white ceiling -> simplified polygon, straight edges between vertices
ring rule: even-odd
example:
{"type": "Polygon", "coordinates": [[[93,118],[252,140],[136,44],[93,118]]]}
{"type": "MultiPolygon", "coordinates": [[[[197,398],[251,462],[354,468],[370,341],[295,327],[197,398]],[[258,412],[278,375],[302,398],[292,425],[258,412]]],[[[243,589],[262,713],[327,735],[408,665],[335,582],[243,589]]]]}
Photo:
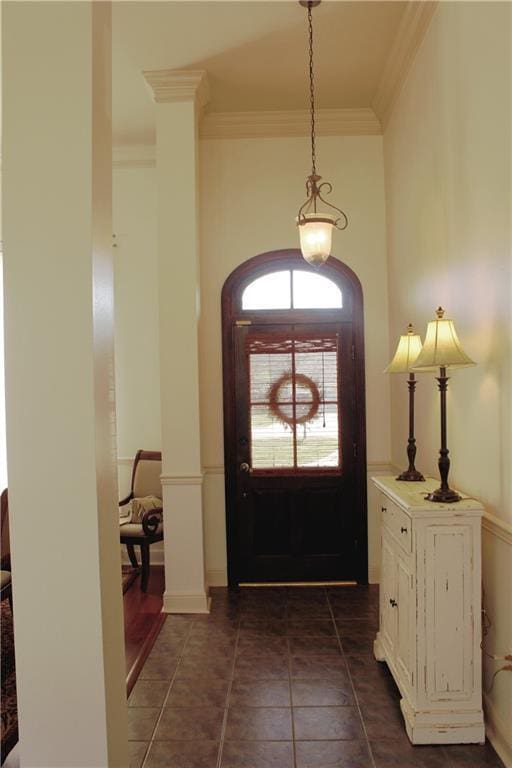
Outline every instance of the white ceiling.
{"type": "MultiPolygon", "coordinates": [[[[154,104],[141,72],[153,69],[204,69],[208,72],[211,94],[209,112],[226,112],[306,109],[308,105],[306,11],[295,0],[253,1],[184,0],[171,2],[141,2],[113,2],[113,132],[115,145],[149,143],[154,142],[154,104]]],[[[406,3],[382,0],[347,2],[323,0],[322,4],[313,10],[315,41],[315,68],[317,108],[355,108],[371,106],[406,3]]]]}

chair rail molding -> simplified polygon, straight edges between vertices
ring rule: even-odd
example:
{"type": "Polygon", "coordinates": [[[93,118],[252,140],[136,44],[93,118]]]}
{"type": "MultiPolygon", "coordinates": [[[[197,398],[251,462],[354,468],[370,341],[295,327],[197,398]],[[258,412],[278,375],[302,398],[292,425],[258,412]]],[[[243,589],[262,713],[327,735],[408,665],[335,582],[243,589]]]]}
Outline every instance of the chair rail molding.
{"type": "Polygon", "coordinates": [[[482,520],[482,528],[502,540],[509,545],[512,545],[512,525],[485,511],[482,520]]]}
{"type": "Polygon", "coordinates": [[[186,474],[166,475],[162,474],[160,477],[162,486],[186,485],[187,486],[202,485],[204,477],[203,474],[186,474]]]}
{"type": "Polygon", "coordinates": [[[385,130],[395,102],[407,77],[408,73],[438,5],[438,0],[411,0],[404,11],[391,51],[385,64],[379,84],[371,105],[385,130]]]}

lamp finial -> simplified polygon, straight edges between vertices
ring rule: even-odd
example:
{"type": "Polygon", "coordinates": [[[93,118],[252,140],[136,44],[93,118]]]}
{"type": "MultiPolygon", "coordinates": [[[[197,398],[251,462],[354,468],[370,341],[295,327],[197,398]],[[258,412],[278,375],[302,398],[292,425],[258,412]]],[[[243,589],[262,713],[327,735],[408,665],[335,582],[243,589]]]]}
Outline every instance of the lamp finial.
{"type": "Polygon", "coordinates": [[[444,309],[440,306],[439,306],[436,311],[436,315],[438,319],[442,319],[444,315],[444,309]]]}

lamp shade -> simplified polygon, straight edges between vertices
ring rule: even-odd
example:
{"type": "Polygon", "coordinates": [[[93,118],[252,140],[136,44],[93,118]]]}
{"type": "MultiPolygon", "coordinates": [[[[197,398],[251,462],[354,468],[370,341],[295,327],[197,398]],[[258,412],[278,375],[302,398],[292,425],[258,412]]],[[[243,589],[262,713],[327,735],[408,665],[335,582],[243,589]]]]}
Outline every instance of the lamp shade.
{"type": "Polygon", "coordinates": [[[330,257],[332,242],[332,231],[335,225],[336,217],[328,214],[320,213],[311,213],[307,214],[303,214],[296,220],[299,228],[301,252],[305,260],[312,265],[316,265],[324,263],[330,257]]]}
{"type": "Polygon", "coordinates": [[[437,319],[429,322],[422,350],[413,366],[413,370],[433,370],[441,367],[452,368],[473,366],[477,364],[463,351],[452,320],[444,317],[444,311],[440,306],[436,311],[437,319]]]}
{"type": "Polygon", "coordinates": [[[398,344],[395,354],[393,358],[385,370],[384,373],[407,373],[411,371],[412,367],[421,351],[422,347],[421,338],[419,334],[415,334],[412,324],[409,324],[407,334],[401,335],[398,344]]]}

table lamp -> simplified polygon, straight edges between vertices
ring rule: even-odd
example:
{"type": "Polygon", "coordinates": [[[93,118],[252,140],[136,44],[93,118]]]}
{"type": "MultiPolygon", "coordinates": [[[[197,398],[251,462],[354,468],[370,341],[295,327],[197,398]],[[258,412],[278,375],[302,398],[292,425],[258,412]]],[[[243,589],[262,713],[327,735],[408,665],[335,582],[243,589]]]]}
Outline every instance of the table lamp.
{"type": "Polygon", "coordinates": [[[385,370],[385,373],[410,373],[407,381],[409,392],[409,435],[407,447],[407,452],[409,463],[408,469],[401,473],[396,479],[403,481],[424,481],[424,476],[415,468],[416,442],[414,434],[414,397],[416,385],[415,373],[411,370],[423,346],[419,334],[415,334],[412,324],[408,324],[407,334],[401,335],[393,358],[385,370]]]}
{"type": "Polygon", "coordinates": [[[450,503],[459,501],[461,496],[448,487],[448,477],[450,466],[449,452],[447,445],[446,392],[449,378],[446,374],[446,369],[472,366],[477,364],[463,351],[452,320],[444,317],[444,311],[440,306],[436,311],[436,320],[429,322],[422,350],[413,366],[413,370],[420,371],[426,371],[440,369],[440,374],[437,378],[440,394],[441,436],[441,445],[438,463],[442,486],[426,496],[428,500],[439,503],[450,503]]]}

